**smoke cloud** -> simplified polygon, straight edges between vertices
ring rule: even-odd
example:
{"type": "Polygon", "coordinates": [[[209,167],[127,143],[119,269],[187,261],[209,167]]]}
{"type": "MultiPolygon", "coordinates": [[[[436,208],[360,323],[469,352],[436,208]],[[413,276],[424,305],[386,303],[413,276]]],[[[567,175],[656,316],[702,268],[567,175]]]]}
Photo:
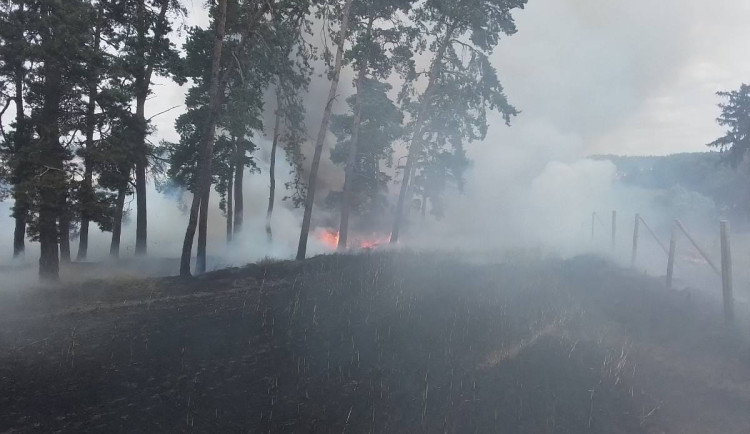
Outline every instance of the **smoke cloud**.
{"type": "MultiPolygon", "coordinates": [[[[658,2],[643,0],[531,0],[526,9],[515,14],[519,33],[502,41],[492,58],[511,102],[522,112],[508,129],[499,116],[491,117],[487,140],[467,146],[472,162],[464,192],[448,191],[445,219],[420,221],[414,216],[403,245],[420,247],[495,250],[536,247],[566,255],[604,248],[608,243],[590,244],[591,212],[598,211],[604,223],[598,230],[605,233],[613,208],[620,212],[618,245],[625,246],[635,211],[649,217],[662,237],[672,215],[653,205],[653,193],[622,186],[613,163],[585,158],[592,154],[662,155],[677,152],[705,150],[705,144],[722,134],[714,120],[717,114],[715,91],[735,88],[750,75],[750,60],[744,55],[746,41],[750,40],[750,4],[733,0],[665,0],[658,2]]],[[[274,243],[267,243],[264,226],[267,195],[268,137],[257,137],[261,149],[256,156],[262,173],[245,176],[246,226],[241,238],[226,248],[224,219],[216,206],[218,198],[212,197],[209,240],[210,266],[233,265],[268,257],[289,258],[295,252],[301,213],[280,200],[285,191],[280,191],[274,217],[274,243]]],[[[178,204],[189,199],[162,195],[152,189],[149,193],[149,250],[156,257],[175,258],[179,253],[188,217],[178,204]]],[[[306,98],[309,141],[305,153],[309,156],[329,84],[320,64],[306,98]]],[[[340,188],[344,172],[327,160],[334,137],[329,133],[321,168],[319,203],[314,212],[321,222],[330,219],[320,205],[327,189],[340,188]]],[[[149,101],[147,117],[184,102],[185,87],[180,87],[166,79],[157,79],[154,98],[149,101]]],[[[182,108],[154,117],[157,131],[153,140],[178,140],[173,125],[182,108]]],[[[11,246],[10,203],[0,205],[0,245],[11,246]]],[[[91,255],[99,261],[107,257],[109,234],[92,234],[91,255]]],[[[335,113],[346,110],[344,100],[351,92],[351,70],[343,71],[335,113]]],[[[202,2],[191,3],[186,25],[208,23],[202,2]]],[[[129,222],[123,232],[123,257],[131,253],[134,228],[129,222]]],[[[32,242],[26,260],[35,261],[39,252],[32,242]]],[[[326,251],[312,236],[312,253],[326,251]]],[[[3,264],[10,263],[9,246],[0,255],[3,264]]],[[[282,176],[290,173],[287,166],[276,170],[282,176]]],[[[658,258],[645,260],[660,269],[658,258]]],[[[162,273],[173,274],[178,270],[169,266],[162,273]]],[[[707,226],[705,233],[711,235],[715,228],[707,226]]]]}

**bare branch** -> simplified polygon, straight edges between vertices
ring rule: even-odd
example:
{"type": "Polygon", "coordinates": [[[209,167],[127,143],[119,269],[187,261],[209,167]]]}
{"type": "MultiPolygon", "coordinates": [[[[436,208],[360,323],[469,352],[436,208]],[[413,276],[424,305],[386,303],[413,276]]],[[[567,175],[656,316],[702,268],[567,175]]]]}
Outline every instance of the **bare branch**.
{"type": "Polygon", "coordinates": [[[233,49],[232,54],[232,55],[234,59],[237,64],[237,68],[240,75],[241,80],[244,85],[245,81],[244,74],[242,67],[242,66],[236,54],[233,49]]]}
{"type": "MultiPolygon", "coordinates": [[[[0,113],[0,120],[7,110],[12,100],[12,99],[8,98],[5,105],[0,113]]],[[[7,141],[7,137],[3,126],[1,120],[0,123],[0,133],[5,141],[7,141]]]]}
{"type": "Polygon", "coordinates": [[[170,111],[180,107],[184,105],[185,104],[179,104],[181,105],[176,105],[170,108],[155,114],[147,119],[147,121],[149,121],[158,116],[162,114],[164,114],[170,111]]]}
{"type": "Polygon", "coordinates": [[[464,48],[475,53],[481,54],[481,52],[476,48],[468,44],[457,39],[451,39],[450,41],[451,43],[455,43],[460,45],[464,48]]]}

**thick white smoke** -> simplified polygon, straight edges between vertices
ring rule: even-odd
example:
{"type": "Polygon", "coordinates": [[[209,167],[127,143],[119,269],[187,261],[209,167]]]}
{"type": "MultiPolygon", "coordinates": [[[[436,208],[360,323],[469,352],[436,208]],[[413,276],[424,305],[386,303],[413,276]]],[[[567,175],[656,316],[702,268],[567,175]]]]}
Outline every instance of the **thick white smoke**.
{"type": "MultiPolygon", "coordinates": [[[[487,140],[467,146],[473,165],[467,174],[465,193],[447,192],[445,219],[421,222],[414,216],[402,244],[428,247],[500,250],[516,247],[538,247],[565,255],[605,248],[611,209],[619,210],[618,246],[623,246],[619,256],[627,262],[626,248],[635,211],[647,216],[662,237],[671,218],[678,217],[653,206],[654,193],[621,186],[613,163],[587,159],[588,154],[661,154],[700,150],[722,132],[713,120],[717,115],[715,91],[735,88],[750,75],[750,62],[741,54],[750,35],[750,4],[733,0],[667,0],[656,2],[645,0],[530,0],[526,9],[516,14],[519,33],[503,40],[492,57],[511,102],[523,112],[508,129],[499,117],[492,118],[487,140]],[[590,221],[593,210],[601,215],[598,245],[590,243],[590,221]]],[[[268,246],[264,228],[268,181],[267,176],[268,140],[260,140],[263,149],[258,155],[262,173],[245,177],[246,230],[229,249],[225,245],[224,219],[216,208],[218,198],[212,197],[209,250],[213,266],[243,263],[268,256],[288,258],[295,252],[299,228],[300,212],[278,202],[274,216],[274,243],[268,246]]],[[[156,257],[177,258],[188,219],[176,200],[151,191],[149,195],[149,250],[156,257]]],[[[316,135],[328,82],[321,69],[317,70],[307,99],[309,136],[316,135]]],[[[183,102],[185,87],[181,88],[164,79],[158,79],[148,116],[183,102]]],[[[0,262],[9,264],[12,227],[7,202],[0,205],[0,244],[8,247],[0,253],[0,262]]],[[[177,140],[173,125],[182,108],[155,117],[157,132],[153,140],[177,140]]],[[[328,162],[328,151],[324,151],[320,178],[324,189],[341,187],[342,171],[328,162]]],[[[109,234],[92,235],[92,259],[106,259],[109,234]]],[[[345,111],[344,98],[351,93],[351,71],[343,72],[336,112],[345,111]]],[[[193,2],[188,24],[207,23],[202,2],[193,2]]],[[[131,222],[123,229],[123,257],[131,251],[134,229],[131,222]]],[[[704,229],[706,244],[716,243],[713,226],[704,229]]],[[[26,258],[37,261],[37,247],[32,243],[26,258]]],[[[311,254],[325,250],[312,238],[311,254]]],[[[278,179],[279,199],[284,196],[283,179],[278,179]]],[[[319,200],[315,216],[325,216],[319,200]]],[[[287,167],[279,167],[280,178],[289,172],[287,167]]],[[[658,256],[651,261],[660,269],[658,256]]]]}

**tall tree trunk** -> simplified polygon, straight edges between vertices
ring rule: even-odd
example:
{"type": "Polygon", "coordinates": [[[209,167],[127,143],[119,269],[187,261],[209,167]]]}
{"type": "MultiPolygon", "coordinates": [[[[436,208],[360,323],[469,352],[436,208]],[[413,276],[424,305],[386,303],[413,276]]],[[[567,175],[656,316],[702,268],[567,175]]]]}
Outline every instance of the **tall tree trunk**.
{"type": "Polygon", "coordinates": [[[227,202],[226,209],[226,235],[227,243],[231,243],[233,238],[233,195],[234,163],[230,167],[230,171],[227,180],[227,187],[226,198],[227,202]]]}
{"type": "Polygon", "coordinates": [[[235,147],[236,151],[234,164],[235,164],[234,198],[234,226],[233,230],[235,235],[241,233],[244,219],[244,207],[243,188],[245,165],[245,153],[238,142],[235,147]]]}
{"type": "Polygon", "coordinates": [[[323,147],[329,126],[333,104],[335,99],[343,61],[344,47],[347,38],[352,0],[346,0],[343,11],[341,28],[339,33],[337,50],[335,59],[334,72],[319,131],[316,142],[308,183],[308,190],[305,202],[305,207],[298,247],[296,259],[301,260],[305,259],[316,189],[317,176],[323,147]]]}
{"type": "Polygon", "coordinates": [[[137,55],[138,63],[135,74],[134,85],[136,100],[136,113],[137,131],[135,132],[134,155],[135,179],[136,209],[136,242],[135,251],[136,255],[144,254],[147,246],[146,173],[146,138],[147,128],[145,116],[145,105],[149,90],[150,80],[146,78],[147,68],[147,55],[146,40],[148,29],[148,25],[146,21],[146,7],[145,0],[138,0],[136,4],[137,36],[137,55]]]}
{"type": "Polygon", "coordinates": [[[275,121],[273,133],[273,137],[270,160],[269,175],[269,198],[266,216],[266,232],[269,242],[271,242],[273,237],[271,222],[275,199],[275,190],[276,186],[275,173],[276,160],[277,150],[280,132],[281,108],[281,100],[280,91],[277,87],[277,107],[275,115],[275,121]]]}
{"type": "Polygon", "coordinates": [[[198,230],[198,242],[196,256],[196,273],[201,274],[205,273],[207,264],[207,225],[210,196],[210,188],[211,184],[209,180],[209,189],[201,189],[201,194],[199,211],[198,230]]]}
{"type": "Polygon", "coordinates": [[[455,29],[455,24],[451,24],[446,27],[446,32],[441,42],[441,44],[431,66],[428,78],[428,84],[423,96],[415,123],[413,134],[407,157],[394,218],[394,224],[389,243],[394,244],[398,242],[399,234],[404,212],[404,206],[408,195],[410,182],[415,161],[421,152],[423,136],[422,128],[426,119],[427,111],[431,103],[434,92],[435,82],[438,77],[440,67],[446,51],[451,40],[455,29]]]}
{"type": "Polygon", "coordinates": [[[15,184],[13,191],[14,200],[13,215],[15,222],[13,248],[13,254],[14,258],[22,257],[25,252],[25,245],[26,227],[29,210],[28,187],[26,183],[28,162],[26,157],[22,154],[27,145],[26,141],[27,135],[25,121],[25,116],[23,112],[23,77],[16,81],[16,105],[17,109],[16,122],[15,151],[24,161],[19,162],[15,170],[14,177],[15,184]]]}
{"type": "Polygon", "coordinates": [[[70,216],[66,208],[67,208],[63,202],[63,209],[59,218],[58,224],[59,236],[60,258],[60,263],[68,264],[71,262],[70,243],[70,216]]]}
{"type": "MultiPolygon", "coordinates": [[[[26,223],[29,210],[27,186],[24,181],[28,175],[26,172],[28,163],[25,156],[21,156],[24,161],[18,163],[14,175],[14,203],[13,214],[15,221],[13,251],[14,258],[23,256],[25,252],[26,223]]],[[[24,112],[24,99],[23,95],[25,71],[23,63],[23,57],[19,55],[15,68],[15,94],[16,116],[16,131],[14,139],[14,150],[16,155],[21,155],[27,144],[26,118],[24,112]]],[[[19,1],[17,13],[20,32],[19,39],[23,40],[24,18],[24,1],[19,1]]]]}
{"type": "Polygon", "coordinates": [[[25,251],[25,244],[26,222],[28,211],[28,207],[25,198],[21,198],[24,193],[16,192],[18,193],[14,193],[15,197],[15,201],[13,211],[13,215],[15,219],[13,254],[14,258],[24,257],[25,251]]]}
{"type": "Polygon", "coordinates": [[[118,190],[118,194],[116,200],[116,205],[114,217],[110,250],[110,257],[115,258],[119,258],[122,223],[126,193],[126,187],[122,187],[118,190]]]}
{"type": "Polygon", "coordinates": [[[423,220],[426,218],[427,202],[427,196],[423,194],[422,196],[421,211],[421,216],[423,220]]]}
{"type": "Polygon", "coordinates": [[[148,122],[145,116],[145,108],[146,100],[149,94],[151,80],[153,73],[157,47],[166,30],[164,24],[169,5],[169,0],[161,0],[159,16],[153,31],[153,45],[147,49],[146,40],[145,4],[144,0],[139,0],[136,7],[138,24],[139,54],[144,63],[139,68],[135,78],[136,100],[136,116],[139,126],[136,146],[135,165],[136,217],[136,236],[135,255],[143,255],[147,254],[147,193],[146,170],[148,164],[146,140],[148,122]]]}
{"type": "Polygon", "coordinates": [[[136,116],[138,120],[139,128],[137,140],[135,163],[135,182],[136,204],[136,234],[135,255],[145,255],[147,251],[147,188],[146,179],[147,153],[145,140],[146,138],[146,121],[144,117],[146,96],[141,97],[140,92],[137,101],[137,105],[136,116]]]}
{"type": "MultiPolygon", "coordinates": [[[[86,260],[88,250],[90,214],[93,204],[95,200],[93,186],[93,174],[92,163],[90,155],[93,150],[94,144],[94,135],[96,124],[96,120],[95,115],[99,76],[99,72],[95,60],[92,69],[88,84],[88,98],[85,119],[85,138],[84,175],[82,187],[81,202],[81,216],[79,242],[79,246],[77,256],[78,261],[86,260]]],[[[97,23],[95,28],[93,45],[95,56],[99,55],[101,32],[101,28],[103,24],[104,13],[103,8],[105,3],[101,2],[99,6],[97,17],[97,23]]]]}
{"type": "MultiPolygon", "coordinates": [[[[61,95],[60,82],[62,69],[58,59],[54,54],[57,50],[56,45],[64,42],[55,40],[50,29],[42,33],[42,48],[45,55],[43,70],[44,82],[43,86],[42,107],[40,111],[38,126],[40,152],[38,162],[41,172],[38,182],[40,204],[38,225],[41,250],[39,271],[40,279],[47,281],[59,281],[59,260],[57,223],[65,195],[66,183],[63,165],[65,152],[60,143],[59,119],[61,107],[61,95]]],[[[52,4],[42,6],[44,13],[50,15],[55,14],[52,4]]]]}
{"type": "MultiPolygon", "coordinates": [[[[347,245],[350,213],[352,204],[353,188],[357,159],[361,121],[362,109],[364,98],[362,94],[367,73],[368,63],[368,59],[366,55],[360,64],[356,83],[355,110],[355,114],[352,127],[352,134],[345,172],[345,178],[342,197],[339,236],[337,248],[340,250],[346,249],[347,245]]],[[[368,22],[367,31],[367,38],[369,44],[374,18],[371,16],[368,22]]]]}
{"type": "MultiPolygon", "coordinates": [[[[198,167],[198,181],[191,205],[189,220],[183,245],[180,266],[180,276],[190,276],[190,261],[198,216],[199,210],[207,209],[207,205],[211,184],[211,159],[215,136],[215,125],[221,102],[221,98],[219,94],[220,86],[220,65],[226,21],[227,0],[218,0],[218,13],[216,17],[216,27],[213,46],[209,94],[209,113],[205,131],[200,141],[198,167]]],[[[205,271],[205,244],[201,253],[200,248],[201,241],[199,236],[199,247],[197,267],[200,271],[201,265],[205,271]]],[[[207,223],[207,217],[204,212],[201,217],[201,225],[207,223]]]]}

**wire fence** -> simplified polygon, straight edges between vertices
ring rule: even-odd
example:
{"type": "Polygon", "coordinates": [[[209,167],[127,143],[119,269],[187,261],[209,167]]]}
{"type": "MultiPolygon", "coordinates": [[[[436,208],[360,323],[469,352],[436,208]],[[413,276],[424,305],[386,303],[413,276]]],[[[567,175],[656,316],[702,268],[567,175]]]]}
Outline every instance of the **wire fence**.
{"type": "MultiPolygon", "coordinates": [[[[643,251],[641,226],[649,237],[659,249],[651,249],[663,252],[666,258],[665,283],[667,288],[672,288],[675,280],[675,264],[686,240],[688,247],[698,254],[698,258],[687,256],[690,260],[691,265],[702,266],[711,271],[713,275],[718,276],[722,293],[724,319],[730,324],[734,322],[735,312],[734,278],[733,271],[730,226],[729,222],[724,220],[720,221],[717,233],[720,253],[718,259],[708,253],[709,249],[704,248],[683,222],[678,219],[674,219],[671,224],[670,238],[668,245],[664,243],[644,217],[635,213],[632,236],[632,244],[630,252],[630,267],[637,270],[639,259],[639,246],[643,251]]],[[[608,226],[596,211],[591,214],[591,241],[596,242],[599,231],[603,232],[610,231],[611,252],[615,256],[618,252],[618,235],[617,231],[618,215],[617,210],[612,210],[610,222],[608,226]]]]}

